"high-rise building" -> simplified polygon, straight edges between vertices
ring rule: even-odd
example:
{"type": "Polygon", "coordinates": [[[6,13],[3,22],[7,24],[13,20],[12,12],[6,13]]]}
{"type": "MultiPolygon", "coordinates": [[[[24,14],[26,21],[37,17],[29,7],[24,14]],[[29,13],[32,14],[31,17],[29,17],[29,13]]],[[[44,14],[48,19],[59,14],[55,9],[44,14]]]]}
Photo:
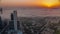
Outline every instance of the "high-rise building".
{"type": "Polygon", "coordinates": [[[0,32],[2,29],[2,20],[0,15],[0,32]]]}
{"type": "Polygon", "coordinates": [[[2,8],[0,8],[0,12],[2,15],[2,8]]]}
{"type": "Polygon", "coordinates": [[[17,11],[13,11],[14,21],[14,28],[16,32],[17,30],[17,11]]]}
{"type": "Polygon", "coordinates": [[[0,15],[0,25],[2,25],[2,20],[0,15]]]}
{"type": "Polygon", "coordinates": [[[2,19],[0,15],[0,27],[2,24],[2,19]]]}
{"type": "Polygon", "coordinates": [[[11,20],[14,20],[14,17],[12,12],[11,15],[11,20]]]}
{"type": "Polygon", "coordinates": [[[8,34],[22,34],[22,31],[19,30],[19,26],[20,24],[19,23],[21,22],[17,21],[17,11],[13,11],[13,13],[11,13],[11,21],[9,21],[9,27],[8,34]]]}

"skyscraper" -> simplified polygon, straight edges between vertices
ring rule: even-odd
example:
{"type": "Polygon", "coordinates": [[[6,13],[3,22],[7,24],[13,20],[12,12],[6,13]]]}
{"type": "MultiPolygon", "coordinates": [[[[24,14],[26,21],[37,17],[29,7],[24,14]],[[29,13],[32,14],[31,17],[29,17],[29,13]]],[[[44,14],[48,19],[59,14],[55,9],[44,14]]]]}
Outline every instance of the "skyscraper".
{"type": "Polygon", "coordinates": [[[22,34],[22,31],[18,29],[20,29],[19,26],[20,24],[19,23],[21,22],[17,21],[17,11],[12,11],[14,12],[10,14],[12,15],[9,16],[11,16],[11,20],[9,22],[9,28],[8,32],[7,30],[8,34],[22,34]]]}
{"type": "Polygon", "coordinates": [[[0,8],[0,12],[2,15],[2,8],[0,8]]]}
{"type": "Polygon", "coordinates": [[[11,20],[14,20],[14,17],[12,12],[11,15],[11,20]]]}
{"type": "Polygon", "coordinates": [[[17,30],[17,11],[13,11],[14,21],[14,28],[16,32],[17,30]]]}
{"type": "Polygon", "coordinates": [[[2,29],[2,20],[0,15],[0,32],[2,29]]]}

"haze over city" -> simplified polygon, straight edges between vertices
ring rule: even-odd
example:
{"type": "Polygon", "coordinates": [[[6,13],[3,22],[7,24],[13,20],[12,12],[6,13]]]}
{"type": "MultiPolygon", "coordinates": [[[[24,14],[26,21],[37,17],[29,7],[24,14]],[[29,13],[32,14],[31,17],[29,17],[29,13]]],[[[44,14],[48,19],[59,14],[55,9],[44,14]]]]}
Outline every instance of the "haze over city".
{"type": "Polygon", "coordinates": [[[60,0],[0,0],[0,34],[60,34],[60,0]]]}
{"type": "Polygon", "coordinates": [[[27,9],[25,10],[25,9],[21,10],[21,9],[16,9],[18,13],[18,16],[27,16],[28,17],[28,16],[41,16],[42,15],[43,16],[49,15],[49,16],[60,16],[60,0],[0,0],[0,6],[2,8],[3,7],[3,14],[2,14],[2,18],[4,16],[4,19],[5,17],[7,18],[6,16],[8,16],[9,17],[9,15],[13,10],[15,10],[15,8],[20,8],[21,6],[22,8],[27,8],[28,7],[31,8],[31,9],[27,9]],[[39,9],[35,9],[35,7],[39,8],[39,9]],[[33,7],[34,9],[32,9],[33,7]],[[8,8],[8,9],[5,8],[8,8]],[[46,8],[48,8],[46,9],[46,8]],[[14,8],[14,9],[13,8],[14,8]],[[9,10],[8,10],[9,9],[9,10]],[[5,16],[4,16],[5,15],[5,16]]]}
{"type": "Polygon", "coordinates": [[[35,6],[40,7],[52,7],[50,8],[54,7],[58,7],[59,9],[60,5],[60,0],[0,0],[0,6],[5,7],[22,7],[20,6],[29,7],[37,7],[35,6]]]}

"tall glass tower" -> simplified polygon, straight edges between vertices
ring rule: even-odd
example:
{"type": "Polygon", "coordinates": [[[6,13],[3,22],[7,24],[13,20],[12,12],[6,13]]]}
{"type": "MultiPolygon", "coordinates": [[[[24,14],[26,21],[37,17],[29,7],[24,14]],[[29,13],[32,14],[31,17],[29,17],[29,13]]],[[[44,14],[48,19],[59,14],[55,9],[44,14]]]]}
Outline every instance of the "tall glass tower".
{"type": "MultiPolygon", "coordinates": [[[[18,30],[18,26],[17,22],[18,24],[17,17],[17,11],[13,11],[13,13],[11,13],[11,20],[10,25],[13,25],[8,27],[10,27],[10,30],[8,30],[8,34],[22,34],[22,31],[20,30],[18,30]],[[14,29],[11,29],[12,28],[14,29]]],[[[20,22],[19,21],[19,23],[20,23],[20,22]]]]}

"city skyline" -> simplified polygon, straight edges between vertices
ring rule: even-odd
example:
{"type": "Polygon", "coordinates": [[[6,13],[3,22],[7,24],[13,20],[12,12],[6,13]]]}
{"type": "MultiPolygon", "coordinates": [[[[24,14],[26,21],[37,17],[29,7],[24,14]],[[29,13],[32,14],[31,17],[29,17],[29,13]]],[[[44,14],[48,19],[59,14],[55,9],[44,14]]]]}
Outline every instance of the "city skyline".
{"type": "Polygon", "coordinates": [[[49,10],[46,9],[3,9],[3,14],[0,14],[4,20],[6,18],[10,19],[10,14],[15,10],[17,11],[17,16],[20,17],[34,17],[47,16],[60,16],[60,9],[47,9],[49,10]]]}
{"type": "Polygon", "coordinates": [[[60,34],[60,0],[0,0],[0,34],[60,34]]]}

